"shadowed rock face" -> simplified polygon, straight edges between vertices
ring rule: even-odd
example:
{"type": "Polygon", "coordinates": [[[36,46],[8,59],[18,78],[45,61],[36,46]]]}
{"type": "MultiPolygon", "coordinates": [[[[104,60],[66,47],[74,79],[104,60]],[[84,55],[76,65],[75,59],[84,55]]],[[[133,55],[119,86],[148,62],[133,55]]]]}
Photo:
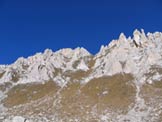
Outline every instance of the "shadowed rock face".
{"type": "Polygon", "coordinates": [[[3,73],[0,73],[0,77],[1,79],[4,74],[4,71],[3,73]]]}

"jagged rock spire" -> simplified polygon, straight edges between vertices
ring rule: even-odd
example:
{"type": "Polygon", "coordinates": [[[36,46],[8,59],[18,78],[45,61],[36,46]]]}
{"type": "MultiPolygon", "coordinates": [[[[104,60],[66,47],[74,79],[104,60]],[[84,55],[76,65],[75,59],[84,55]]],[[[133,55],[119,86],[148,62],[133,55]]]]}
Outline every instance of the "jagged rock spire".
{"type": "Polygon", "coordinates": [[[123,34],[125,33],[121,33],[119,37],[119,40],[126,41],[127,40],[125,35],[123,34]]]}
{"type": "Polygon", "coordinates": [[[136,46],[136,47],[140,46],[141,42],[140,44],[140,36],[141,34],[139,30],[138,32],[137,28],[133,33],[133,40],[136,46]]]}
{"type": "Polygon", "coordinates": [[[162,59],[161,53],[162,47],[162,33],[157,33],[149,34],[145,35],[144,30],[139,31],[138,29],[133,32],[133,38],[129,38],[127,39],[123,32],[120,34],[119,39],[113,40],[110,44],[106,46],[102,46],[98,54],[93,57],[87,50],[81,47],[73,49],[69,48],[64,49],[54,52],[52,50],[48,49],[45,50],[44,53],[37,53],[36,55],[25,58],[20,58],[14,63],[10,65],[6,66],[0,66],[0,73],[2,74],[0,79],[0,83],[12,81],[12,76],[18,76],[18,82],[25,83],[38,81],[42,81],[52,79],[57,82],[67,81],[67,77],[63,77],[62,74],[68,71],[75,72],[80,70],[85,71],[92,70],[91,75],[85,79],[90,79],[89,77],[97,77],[105,75],[112,75],[117,73],[121,73],[121,72],[134,74],[139,79],[147,72],[152,65],[157,65],[161,66],[162,62],[160,59],[162,59]],[[94,65],[91,66],[91,70],[88,63],[91,59],[94,65]],[[135,46],[138,47],[140,48],[135,48],[135,46]],[[121,65],[124,64],[124,66],[121,65]]]}

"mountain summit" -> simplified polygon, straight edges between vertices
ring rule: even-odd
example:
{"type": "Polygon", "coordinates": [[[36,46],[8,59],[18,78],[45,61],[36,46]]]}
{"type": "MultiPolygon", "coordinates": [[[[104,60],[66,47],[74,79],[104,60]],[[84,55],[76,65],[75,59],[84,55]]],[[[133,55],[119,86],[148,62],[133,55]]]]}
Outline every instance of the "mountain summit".
{"type": "Polygon", "coordinates": [[[1,65],[0,68],[0,113],[1,111],[0,118],[3,122],[13,121],[17,118],[21,118],[20,122],[26,121],[33,122],[84,122],[82,121],[91,122],[158,122],[162,121],[162,33],[158,32],[145,34],[143,29],[142,31],[135,30],[133,33],[133,37],[127,37],[122,33],[120,34],[119,39],[113,40],[106,46],[102,46],[99,52],[95,55],[90,54],[86,49],[80,47],[73,49],[67,48],[54,52],[48,48],[42,53],[38,53],[33,56],[26,58],[21,57],[14,63],[10,65],[1,65]]]}

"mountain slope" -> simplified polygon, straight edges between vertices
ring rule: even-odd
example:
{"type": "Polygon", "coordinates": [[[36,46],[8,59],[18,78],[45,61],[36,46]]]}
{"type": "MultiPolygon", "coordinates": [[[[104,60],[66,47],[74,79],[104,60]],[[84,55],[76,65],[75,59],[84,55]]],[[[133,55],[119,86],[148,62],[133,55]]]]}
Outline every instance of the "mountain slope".
{"type": "Polygon", "coordinates": [[[83,48],[69,49],[71,48],[64,49],[54,52],[48,49],[43,52],[45,53],[37,53],[36,55],[25,58],[20,58],[14,63],[10,65],[0,65],[0,93],[1,109],[0,120],[7,122],[18,118],[23,120],[22,116],[31,122],[44,121],[63,122],[81,122],[85,121],[90,122],[162,122],[162,108],[162,33],[158,32],[145,34],[143,30],[139,31],[135,30],[132,37],[126,38],[123,33],[120,34],[119,39],[111,41],[108,46],[102,46],[99,52],[93,56],[87,50],[83,48]]]}

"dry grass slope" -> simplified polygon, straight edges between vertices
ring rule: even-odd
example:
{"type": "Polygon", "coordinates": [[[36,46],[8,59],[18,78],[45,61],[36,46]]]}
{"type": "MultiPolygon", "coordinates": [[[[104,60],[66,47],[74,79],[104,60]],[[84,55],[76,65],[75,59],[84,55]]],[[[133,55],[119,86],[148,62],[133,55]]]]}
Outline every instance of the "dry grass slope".
{"type": "Polygon", "coordinates": [[[26,84],[18,85],[14,87],[7,93],[8,97],[4,100],[5,106],[10,107],[18,105],[27,103],[31,101],[33,101],[45,96],[46,95],[47,95],[51,92],[55,92],[57,91],[59,87],[52,81],[50,81],[43,84],[26,84]]]}
{"type": "Polygon", "coordinates": [[[133,78],[131,75],[126,74],[124,75],[119,74],[117,75],[116,75],[108,77],[104,77],[96,79],[94,79],[89,82],[82,88],[82,92],[91,100],[96,102],[99,106],[99,109],[101,109],[101,111],[105,108],[111,108],[114,112],[114,110],[119,109],[123,110],[123,111],[128,109],[128,106],[134,103],[136,91],[135,84],[134,86],[133,82],[128,82],[134,79],[133,78]]]}
{"type": "Polygon", "coordinates": [[[91,80],[85,85],[81,85],[78,83],[74,83],[68,84],[68,86],[63,89],[60,93],[61,99],[61,103],[60,101],[61,106],[59,110],[60,114],[63,117],[78,117],[82,120],[85,121],[86,115],[89,120],[94,120],[94,116],[89,115],[96,109],[96,114],[100,115],[104,111],[108,109],[114,111],[122,111],[122,114],[125,114],[127,111],[129,106],[134,104],[133,103],[135,102],[135,98],[136,90],[135,85],[131,82],[130,81],[134,78],[130,75],[127,74],[123,75],[119,74],[114,76],[109,77],[105,77],[91,80]]]}
{"type": "Polygon", "coordinates": [[[161,112],[160,113],[159,118],[160,119],[156,121],[158,122],[162,122],[162,112],[159,111],[162,111],[160,110],[162,103],[161,105],[162,101],[162,81],[157,81],[153,82],[153,84],[147,84],[143,85],[141,89],[141,93],[140,93],[143,98],[144,98],[145,102],[147,105],[157,109],[156,113],[157,113],[161,112]]]}
{"type": "Polygon", "coordinates": [[[28,115],[37,115],[42,112],[44,116],[52,114],[57,113],[62,120],[63,121],[69,121],[69,119],[75,120],[76,118],[81,121],[96,122],[99,120],[99,116],[95,116],[105,113],[103,112],[108,109],[114,112],[120,111],[123,115],[127,112],[129,106],[135,102],[135,98],[136,90],[135,85],[130,81],[134,79],[130,74],[119,74],[117,75],[93,79],[84,85],[77,82],[69,82],[65,88],[60,89],[57,85],[50,81],[45,84],[25,85],[19,85],[12,88],[8,93],[8,97],[3,101],[7,107],[11,107],[19,105],[24,105],[14,109],[10,109],[10,112],[15,115],[19,114],[28,115]],[[56,104],[54,107],[53,104],[56,100],[56,104]],[[34,100],[36,102],[30,102],[34,100]]]}

